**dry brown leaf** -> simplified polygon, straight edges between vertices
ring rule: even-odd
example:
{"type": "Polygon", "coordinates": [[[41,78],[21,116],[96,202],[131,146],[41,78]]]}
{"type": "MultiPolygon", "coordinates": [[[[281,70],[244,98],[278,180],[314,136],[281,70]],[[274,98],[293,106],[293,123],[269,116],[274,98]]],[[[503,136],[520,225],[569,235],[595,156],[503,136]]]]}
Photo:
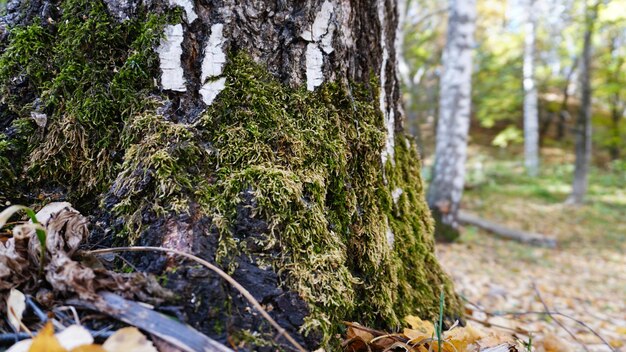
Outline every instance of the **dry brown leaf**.
{"type": "Polygon", "coordinates": [[[400,336],[400,334],[388,334],[390,335],[385,335],[377,337],[370,342],[370,346],[372,346],[374,350],[383,350],[393,345],[397,340],[391,337],[394,336],[400,336]]]}
{"type": "Polygon", "coordinates": [[[16,289],[11,288],[9,295],[7,299],[7,311],[8,319],[10,324],[15,330],[19,332],[22,324],[21,324],[23,313],[26,307],[26,298],[23,293],[16,289]]]}
{"type": "Polygon", "coordinates": [[[570,346],[565,342],[561,339],[555,335],[549,334],[542,339],[539,344],[539,350],[546,352],[566,352],[570,351],[570,346]]]}
{"type": "Polygon", "coordinates": [[[501,332],[491,331],[488,335],[481,338],[477,343],[481,348],[486,348],[498,346],[502,344],[509,343],[513,343],[514,339],[509,335],[501,332]]]}
{"type": "Polygon", "coordinates": [[[60,212],[66,208],[71,208],[71,204],[68,202],[51,202],[46,205],[36,213],[36,218],[40,223],[45,225],[52,216],[52,215],[60,212]]]}
{"type": "Polygon", "coordinates": [[[444,338],[448,340],[457,340],[466,342],[467,344],[471,344],[476,342],[484,336],[484,334],[475,328],[470,324],[465,327],[458,327],[448,331],[444,332],[444,338]]]}
{"type": "MultiPolygon", "coordinates": [[[[347,336],[349,339],[357,337],[361,338],[364,342],[369,343],[374,337],[374,335],[364,330],[352,327],[349,327],[347,331],[347,336]]],[[[359,324],[355,323],[353,324],[357,325],[359,324]]]]}
{"type": "MultiPolygon", "coordinates": [[[[458,352],[471,350],[469,347],[474,344],[483,337],[482,333],[470,325],[469,324],[465,327],[457,327],[444,332],[442,347],[442,352],[458,352]]],[[[434,351],[438,351],[438,347],[436,342],[434,342],[432,348],[434,351]]]]}
{"type": "Polygon", "coordinates": [[[157,352],[151,341],[136,328],[134,327],[127,327],[116,331],[113,335],[108,338],[102,346],[105,351],[110,352],[126,351],[127,352],[157,352]]]}
{"type": "MultiPolygon", "coordinates": [[[[81,243],[88,236],[87,219],[67,203],[51,203],[35,215],[45,224],[46,235],[45,277],[54,294],[77,294],[79,298],[93,302],[98,299],[96,292],[103,290],[115,292],[128,298],[132,297],[142,301],[157,303],[166,298],[174,297],[172,293],[162,288],[154,278],[141,273],[123,274],[112,272],[100,267],[91,267],[81,262],[76,253],[81,243]]],[[[37,270],[40,266],[41,254],[41,245],[35,233],[35,226],[41,225],[29,223],[13,227],[13,237],[4,242],[0,242],[0,310],[4,310],[9,289],[19,286],[28,292],[34,291],[40,284],[37,270]]]]}
{"type": "Polygon", "coordinates": [[[493,347],[481,348],[480,351],[483,352],[518,352],[518,350],[515,344],[508,343],[504,343],[493,347]]]}

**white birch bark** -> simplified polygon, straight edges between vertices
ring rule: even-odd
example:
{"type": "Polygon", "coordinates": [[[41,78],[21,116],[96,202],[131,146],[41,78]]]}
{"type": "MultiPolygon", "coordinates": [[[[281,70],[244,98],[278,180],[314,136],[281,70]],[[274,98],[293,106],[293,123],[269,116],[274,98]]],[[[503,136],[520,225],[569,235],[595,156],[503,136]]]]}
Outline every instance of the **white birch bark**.
{"type": "Polygon", "coordinates": [[[429,206],[441,215],[441,222],[454,228],[458,226],[457,216],[464,185],[464,172],[467,149],[468,130],[470,122],[472,58],[473,51],[476,11],[476,0],[451,0],[449,23],[446,46],[443,55],[443,73],[441,77],[439,118],[437,128],[436,140],[435,161],[433,169],[433,178],[429,189],[428,200],[429,206]]]}
{"type": "Polygon", "coordinates": [[[527,18],[525,26],[525,39],[523,69],[524,111],[524,141],[525,163],[526,170],[529,176],[533,177],[537,176],[539,169],[539,129],[538,106],[538,98],[535,77],[535,70],[534,59],[536,36],[536,25],[535,0],[527,0],[527,18]]]}

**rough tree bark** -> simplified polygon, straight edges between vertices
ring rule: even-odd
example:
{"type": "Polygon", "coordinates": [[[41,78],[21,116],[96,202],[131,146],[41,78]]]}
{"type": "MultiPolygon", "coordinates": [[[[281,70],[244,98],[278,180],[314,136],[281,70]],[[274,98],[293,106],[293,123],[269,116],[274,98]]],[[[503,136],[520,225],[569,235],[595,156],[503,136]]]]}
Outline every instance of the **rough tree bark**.
{"type": "Polygon", "coordinates": [[[535,47],[536,25],[535,0],[527,0],[527,18],[525,26],[523,73],[524,105],[524,141],[525,163],[526,170],[529,176],[534,177],[538,175],[539,169],[539,129],[538,100],[537,89],[535,79],[535,70],[534,59],[535,47]]]}
{"type": "MultiPolygon", "coordinates": [[[[351,1],[113,0],[12,1],[3,20],[0,78],[2,135],[0,141],[0,200],[38,205],[53,199],[65,199],[93,219],[92,243],[105,246],[120,243],[161,246],[192,252],[227,269],[238,282],[247,287],[285,329],[310,348],[329,345],[342,320],[353,320],[379,328],[393,328],[408,313],[430,319],[437,315],[441,287],[446,292],[446,315],[452,319],[461,313],[459,302],[434,255],[433,226],[422,190],[419,159],[411,141],[405,137],[396,68],[398,37],[396,1],[351,1]]],[[[181,318],[215,338],[243,344],[253,350],[274,350],[273,332],[236,292],[211,273],[158,254],[127,256],[139,269],[162,274],[183,299],[181,318]]],[[[463,113],[467,114],[469,91],[457,91],[465,98],[463,113]]],[[[470,43],[456,42],[459,49],[470,43]]]]}
{"type": "Polygon", "coordinates": [[[446,239],[457,237],[458,213],[464,185],[464,176],[468,134],[470,119],[472,59],[476,11],[476,4],[474,0],[465,1],[457,0],[451,0],[447,39],[443,55],[443,72],[440,81],[439,115],[436,136],[435,163],[433,167],[433,176],[428,193],[428,203],[437,222],[436,229],[437,236],[446,239]]]}
{"type": "Polygon", "coordinates": [[[557,128],[557,140],[562,141],[566,134],[566,128],[567,122],[571,117],[569,113],[569,108],[570,86],[573,77],[578,65],[579,59],[577,55],[566,77],[566,79],[563,85],[563,97],[560,108],[559,113],[559,118],[557,128]]]}
{"type": "Polygon", "coordinates": [[[581,89],[581,104],[578,115],[575,131],[575,166],[572,193],[567,202],[573,204],[581,204],[584,200],[588,185],[588,176],[591,159],[592,141],[592,126],[591,122],[592,104],[591,70],[592,50],[592,38],[594,31],[600,0],[590,6],[586,0],[585,5],[585,23],[583,49],[581,56],[581,67],[580,71],[581,89]]]}
{"type": "MultiPolygon", "coordinates": [[[[620,156],[621,132],[620,123],[623,118],[626,108],[621,90],[618,90],[613,93],[609,99],[609,102],[611,114],[611,141],[609,151],[612,160],[618,160],[620,156]]],[[[609,72],[607,82],[620,82],[621,69],[624,64],[625,59],[617,53],[616,49],[619,44],[617,34],[610,39],[610,48],[611,56],[614,61],[615,69],[613,72],[609,72]]]]}

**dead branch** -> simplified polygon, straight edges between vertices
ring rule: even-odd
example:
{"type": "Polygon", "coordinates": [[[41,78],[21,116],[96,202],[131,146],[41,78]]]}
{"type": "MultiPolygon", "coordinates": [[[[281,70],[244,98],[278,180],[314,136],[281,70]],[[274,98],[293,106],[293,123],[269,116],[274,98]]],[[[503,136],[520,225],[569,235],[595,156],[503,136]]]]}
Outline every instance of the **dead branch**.
{"type": "Polygon", "coordinates": [[[373,329],[357,324],[345,321],[341,322],[347,326],[373,334],[375,336],[379,336],[386,335],[389,333],[373,329]]]}
{"type": "Polygon", "coordinates": [[[519,334],[527,336],[536,332],[532,331],[528,331],[528,330],[517,327],[516,328],[512,328],[502,325],[492,323],[488,321],[478,319],[471,317],[467,317],[468,320],[471,320],[480,324],[488,328],[491,327],[495,327],[501,329],[510,331],[519,334]]]}
{"type": "Polygon", "coordinates": [[[99,299],[95,304],[84,300],[71,299],[66,303],[101,312],[130,325],[135,326],[152,334],[181,350],[186,352],[203,351],[226,352],[234,352],[231,349],[199,332],[190,326],[172,319],[169,317],[143,305],[133,301],[127,300],[120,296],[109,292],[103,291],[98,293],[99,299]]]}
{"type": "Polygon", "coordinates": [[[459,222],[463,224],[472,225],[479,227],[500,237],[535,246],[551,248],[555,248],[557,244],[555,239],[546,236],[542,234],[527,232],[515,229],[512,229],[490,221],[486,220],[475,215],[464,211],[460,211],[458,217],[459,222]]]}

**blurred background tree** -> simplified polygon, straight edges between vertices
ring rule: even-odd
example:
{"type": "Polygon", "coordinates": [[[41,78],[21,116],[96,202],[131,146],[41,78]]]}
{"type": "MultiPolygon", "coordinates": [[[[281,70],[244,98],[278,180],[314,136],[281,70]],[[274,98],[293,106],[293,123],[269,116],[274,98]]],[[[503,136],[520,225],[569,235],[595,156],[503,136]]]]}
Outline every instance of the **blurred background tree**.
{"type": "MultiPolygon", "coordinates": [[[[478,0],[473,73],[471,126],[469,144],[483,147],[497,155],[511,157],[522,155],[524,140],[523,124],[524,104],[523,75],[525,26],[528,20],[528,0],[478,0]]],[[[589,11],[597,2],[590,0],[588,7],[583,0],[535,0],[533,6],[535,29],[534,75],[537,92],[541,154],[558,150],[562,152],[559,162],[573,171],[576,123],[581,107],[581,81],[584,38],[589,11]]],[[[593,150],[591,161],[593,167],[604,169],[624,167],[620,157],[626,153],[626,123],[623,122],[626,108],[626,0],[599,0],[597,8],[598,13],[591,21],[594,29],[590,36],[591,123],[593,150]]],[[[415,0],[407,2],[402,73],[409,128],[418,139],[427,164],[431,164],[434,151],[436,126],[440,108],[438,98],[442,68],[441,56],[446,43],[448,3],[434,0],[415,0]]],[[[565,176],[570,183],[574,174],[569,172],[565,176]]],[[[470,150],[470,160],[475,157],[470,150]]]]}

